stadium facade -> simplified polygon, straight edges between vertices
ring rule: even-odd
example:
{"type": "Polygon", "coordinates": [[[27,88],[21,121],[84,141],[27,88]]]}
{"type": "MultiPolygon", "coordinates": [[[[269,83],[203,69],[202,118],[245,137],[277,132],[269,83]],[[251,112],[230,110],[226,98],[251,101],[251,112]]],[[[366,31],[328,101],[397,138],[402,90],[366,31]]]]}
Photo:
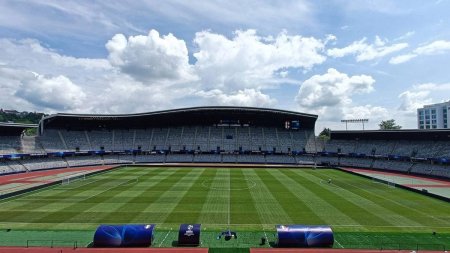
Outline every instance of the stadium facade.
{"type": "Polygon", "coordinates": [[[0,173],[4,174],[43,169],[112,164],[163,163],[274,164],[284,164],[300,166],[344,166],[395,171],[450,179],[449,167],[450,161],[450,130],[441,129],[437,130],[357,131],[331,131],[331,140],[323,141],[315,137],[314,130],[317,115],[274,109],[246,107],[219,107],[196,107],[135,114],[118,115],[76,114],[55,114],[43,118],[38,126],[30,125],[14,125],[3,124],[0,143],[0,173]],[[28,127],[38,127],[38,136],[22,136],[22,130],[28,127]]]}

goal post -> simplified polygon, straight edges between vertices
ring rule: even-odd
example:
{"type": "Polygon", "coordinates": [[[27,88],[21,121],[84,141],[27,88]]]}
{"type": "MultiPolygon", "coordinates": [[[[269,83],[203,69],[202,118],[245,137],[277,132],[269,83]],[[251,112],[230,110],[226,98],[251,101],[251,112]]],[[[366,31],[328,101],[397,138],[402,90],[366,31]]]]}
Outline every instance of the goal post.
{"type": "Polygon", "coordinates": [[[77,181],[85,180],[86,178],[86,174],[84,173],[82,174],[73,175],[65,177],[61,180],[61,185],[65,185],[73,183],[77,181]]]}

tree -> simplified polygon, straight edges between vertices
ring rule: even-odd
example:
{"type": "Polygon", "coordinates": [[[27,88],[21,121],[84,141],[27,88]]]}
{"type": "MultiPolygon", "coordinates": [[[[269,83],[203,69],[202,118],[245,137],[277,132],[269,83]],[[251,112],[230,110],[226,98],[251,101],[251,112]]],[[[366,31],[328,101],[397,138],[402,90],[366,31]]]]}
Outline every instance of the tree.
{"type": "Polygon", "coordinates": [[[331,130],[328,128],[324,128],[320,134],[319,133],[319,138],[323,140],[329,140],[330,138],[330,134],[331,130]]]}
{"type": "Polygon", "coordinates": [[[379,124],[380,130],[398,130],[402,128],[400,125],[396,125],[394,118],[389,120],[383,121],[379,124]]]}

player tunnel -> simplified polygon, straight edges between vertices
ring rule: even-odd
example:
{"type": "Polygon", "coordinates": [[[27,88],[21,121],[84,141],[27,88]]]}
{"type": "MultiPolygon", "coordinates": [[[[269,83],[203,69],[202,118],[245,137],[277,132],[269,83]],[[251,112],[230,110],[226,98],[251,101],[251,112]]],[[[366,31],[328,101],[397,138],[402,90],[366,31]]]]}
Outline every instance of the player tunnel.
{"type": "Polygon", "coordinates": [[[332,229],[328,226],[318,226],[296,225],[276,225],[277,235],[277,242],[276,240],[277,247],[332,247],[334,242],[334,238],[332,229]]]}
{"type": "Polygon", "coordinates": [[[96,247],[148,247],[151,245],[153,238],[153,231],[156,224],[145,225],[147,224],[128,224],[126,225],[100,225],[97,229],[94,235],[93,246],[96,247]]]}

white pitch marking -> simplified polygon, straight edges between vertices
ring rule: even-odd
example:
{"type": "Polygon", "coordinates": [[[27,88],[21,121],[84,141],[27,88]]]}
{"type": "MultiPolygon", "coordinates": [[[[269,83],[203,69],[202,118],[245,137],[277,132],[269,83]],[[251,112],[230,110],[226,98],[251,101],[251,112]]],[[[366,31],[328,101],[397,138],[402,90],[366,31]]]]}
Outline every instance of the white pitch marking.
{"type": "Polygon", "coordinates": [[[122,183],[112,187],[106,189],[98,193],[88,197],[78,202],[89,200],[87,199],[89,199],[101,194],[105,192],[118,187],[126,184],[133,180],[134,180],[136,179],[132,179],[128,180],[122,183]]]}
{"type": "Polygon", "coordinates": [[[335,239],[334,239],[336,243],[337,243],[340,248],[345,248],[335,239]]]}
{"type": "Polygon", "coordinates": [[[228,199],[228,218],[227,222],[228,224],[228,228],[229,230],[230,220],[231,204],[231,170],[227,170],[229,171],[229,175],[228,180],[229,178],[228,182],[229,180],[228,194],[229,198],[228,199]]]}
{"type": "Polygon", "coordinates": [[[162,247],[161,246],[172,230],[172,227],[165,236],[161,242],[158,247],[162,247]]]}

